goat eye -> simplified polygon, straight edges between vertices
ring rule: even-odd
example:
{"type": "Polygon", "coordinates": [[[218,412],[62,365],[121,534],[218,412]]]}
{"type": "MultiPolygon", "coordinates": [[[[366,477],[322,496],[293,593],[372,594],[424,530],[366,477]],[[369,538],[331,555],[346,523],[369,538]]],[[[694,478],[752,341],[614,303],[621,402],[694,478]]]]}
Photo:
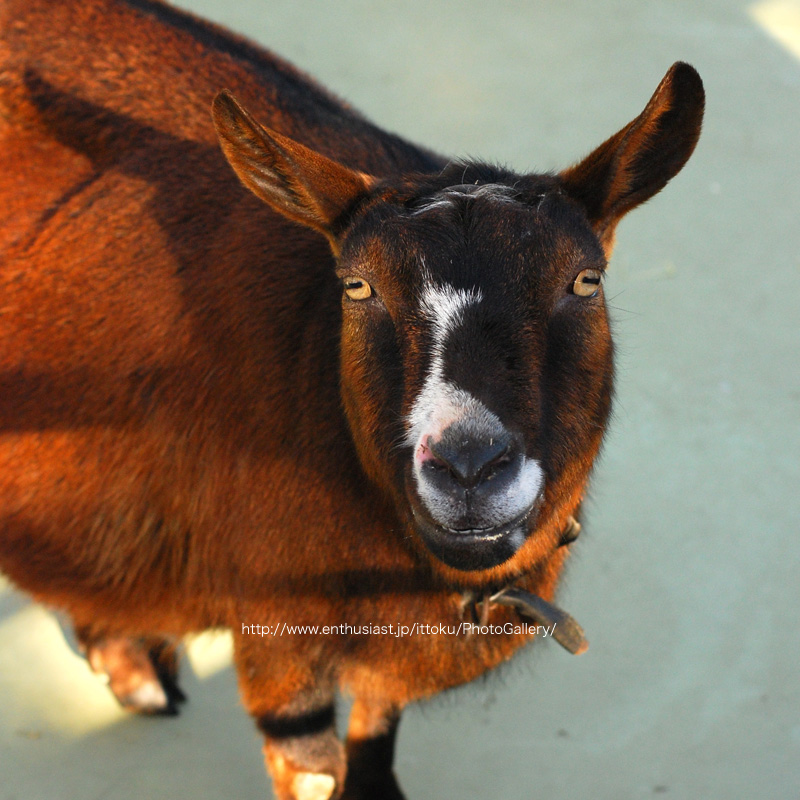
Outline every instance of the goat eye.
{"type": "Polygon", "coordinates": [[[575,279],[573,285],[573,294],[583,297],[593,297],[598,293],[602,280],[602,272],[595,269],[586,269],[581,271],[575,279]]]}
{"type": "Polygon", "coordinates": [[[346,277],[344,280],[344,289],[347,296],[352,300],[363,300],[369,298],[373,293],[370,284],[362,279],[357,277],[346,277]]]}

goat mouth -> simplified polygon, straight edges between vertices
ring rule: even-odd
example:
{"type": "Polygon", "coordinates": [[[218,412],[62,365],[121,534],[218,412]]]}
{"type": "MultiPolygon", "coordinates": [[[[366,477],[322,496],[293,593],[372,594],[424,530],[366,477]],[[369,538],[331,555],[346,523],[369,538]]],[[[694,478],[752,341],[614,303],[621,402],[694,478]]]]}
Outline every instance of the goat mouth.
{"type": "Polygon", "coordinates": [[[497,527],[474,529],[452,529],[441,526],[427,519],[416,509],[412,507],[416,531],[429,550],[441,561],[449,566],[462,571],[476,571],[488,569],[499,565],[510,559],[524,543],[528,535],[528,521],[533,509],[528,509],[525,513],[511,521],[497,527]]]}

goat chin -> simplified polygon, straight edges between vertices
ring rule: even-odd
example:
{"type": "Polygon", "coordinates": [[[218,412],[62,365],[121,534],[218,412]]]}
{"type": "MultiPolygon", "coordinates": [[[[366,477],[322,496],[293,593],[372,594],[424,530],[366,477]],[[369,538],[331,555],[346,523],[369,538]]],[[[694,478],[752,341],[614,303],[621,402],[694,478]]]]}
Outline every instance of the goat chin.
{"type": "Polygon", "coordinates": [[[416,513],[414,515],[416,530],[421,539],[434,555],[446,565],[462,571],[475,571],[486,570],[504,563],[514,556],[524,543],[528,535],[528,514],[492,528],[475,530],[476,529],[455,530],[439,526],[416,513]]]}

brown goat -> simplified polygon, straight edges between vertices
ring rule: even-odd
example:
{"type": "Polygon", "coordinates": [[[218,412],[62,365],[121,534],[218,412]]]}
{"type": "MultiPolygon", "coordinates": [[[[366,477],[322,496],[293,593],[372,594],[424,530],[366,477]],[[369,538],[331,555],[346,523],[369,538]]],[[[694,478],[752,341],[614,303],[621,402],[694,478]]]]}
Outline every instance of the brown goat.
{"type": "Polygon", "coordinates": [[[519,620],[515,607],[568,629],[565,644],[580,651],[580,632],[548,602],[552,598],[612,402],[612,347],[601,282],[619,218],[665,185],[687,162],[699,135],[704,103],[701,79],[686,63],[673,65],[641,115],[576,166],[561,173],[520,175],[482,163],[451,162],[378,129],[287,64],[243,40],[153,0],[6,0],[0,8],[0,528],[0,566],[20,588],[70,613],[86,655],[125,707],[174,714],[178,701],[176,645],[184,634],[217,626],[232,628],[242,700],[264,734],[266,758],[278,798],[401,798],[392,770],[393,737],[404,705],[474,679],[509,657],[533,637],[529,629],[467,635],[459,623],[477,613],[494,626],[519,620]],[[355,696],[345,747],[334,735],[334,700],[340,689],[355,696]],[[396,635],[416,625],[430,625],[439,633],[396,635]],[[284,625],[319,625],[317,633],[290,633],[284,625]]]}

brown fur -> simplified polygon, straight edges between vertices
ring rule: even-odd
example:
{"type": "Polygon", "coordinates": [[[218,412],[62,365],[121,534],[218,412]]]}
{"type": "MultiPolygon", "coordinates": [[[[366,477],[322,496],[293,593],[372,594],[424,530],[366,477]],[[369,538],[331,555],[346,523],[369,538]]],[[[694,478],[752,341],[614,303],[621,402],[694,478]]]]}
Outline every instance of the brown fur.
{"type": "MultiPolygon", "coordinates": [[[[343,317],[335,262],[352,222],[387,205],[411,202],[427,174],[436,176],[445,161],[377,129],[285,63],[254,46],[150,0],[8,0],[0,10],[0,201],[4,210],[0,238],[0,566],[38,600],[68,609],[101,670],[103,653],[134,665],[147,653],[164,684],[170,684],[155,653],[188,632],[215,626],[232,627],[243,702],[267,736],[266,754],[279,798],[302,797],[305,773],[333,775],[337,797],[400,797],[390,769],[398,715],[405,704],[472,680],[511,656],[529,637],[248,636],[241,625],[456,623],[464,588],[481,589],[511,580],[551,599],[567,552],[557,544],[567,519],[578,509],[609,411],[611,351],[605,312],[598,311],[588,372],[594,375],[591,393],[565,397],[557,413],[567,421],[591,412],[603,423],[562,455],[540,526],[510,562],[472,574],[439,563],[414,536],[401,512],[403,480],[389,466],[390,437],[382,415],[395,401],[388,387],[369,395],[361,388],[372,381],[362,322],[343,317]],[[339,687],[357,697],[345,753],[335,739],[328,710],[339,687]],[[221,88],[229,88],[250,113],[224,94],[215,107],[224,151],[244,182],[276,210],[244,191],[220,152],[208,108],[221,88]],[[259,189],[258,172],[278,175],[278,185],[259,189]]],[[[620,216],[659,189],[684,165],[699,133],[703,94],[693,69],[675,66],[641,116],[579,165],[550,181],[585,218],[608,255],[620,216]]],[[[568,262],[578,241],[567,230],[552,259],[568,262]]],[[[524,357],[532,375],[547,359],[531,343],[524,357]]],[[[553,361],[549,381],[566,387],[572,379],[553,361]]],[[[405,389],[405,403],[423,380],[411,370],[405,389]]],[[[412,365],[420,342],[411,333],[405,358],[412,365]]],[[[494,622],[516,619],[510,609],[492,609],[494,622]]],[[[544,400],[530,397],[530,414],[540,414],[544,400]]]]}

